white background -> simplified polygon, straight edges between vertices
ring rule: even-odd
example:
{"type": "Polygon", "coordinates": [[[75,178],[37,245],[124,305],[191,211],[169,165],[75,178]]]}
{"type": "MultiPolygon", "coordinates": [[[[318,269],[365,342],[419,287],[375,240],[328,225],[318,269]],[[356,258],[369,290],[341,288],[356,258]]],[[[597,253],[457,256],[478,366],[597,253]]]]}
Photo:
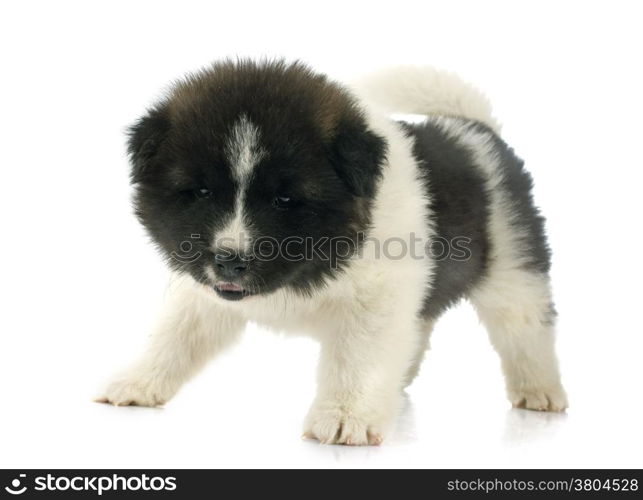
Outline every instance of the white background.
{"type": "Polygon", "coordinates": [[[636,2],[404,2],[388,2],[41,2],[3,3],[0,14],[2,69],[0,98],[2,255],[0,338],[0,467],[641,467],[642,432],[643,330],[641,323],[641,142],[642,134],[641,15],[636,2]],[[457,71],[487,92],[504,127],[503,135],[526,161],[536,180],[536,198],[547,216],[554,256],[553,283],[560,318],[558,347],[571,406],[566,416],[510,410],[504,395],[498,360],[468,304],[450,311],[437,326],[421,376],[408,391],[408,404],[397,431],[379,448],[326,447],[300,440],[301,423],[313,395],[317,345],[307,338],[282,338],[253,326],[242,343],[214,362],[164,409],[115,408],[90,402],[108,378],[139,353],[162,301],[167,272],[131,212],[123,131],[173,79],[223,56],[266,54],[300,58],[340,80],[393,63],[431,64],[457,71]]]}

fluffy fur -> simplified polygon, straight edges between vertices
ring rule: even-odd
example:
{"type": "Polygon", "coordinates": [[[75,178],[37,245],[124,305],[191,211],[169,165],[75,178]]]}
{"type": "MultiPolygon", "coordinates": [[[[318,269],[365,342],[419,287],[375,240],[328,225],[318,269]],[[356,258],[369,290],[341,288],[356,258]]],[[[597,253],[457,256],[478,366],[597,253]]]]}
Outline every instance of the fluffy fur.
{"type": "Polygon", "coordinates": [[[472,301],[502,361],[509,397],[514,406],[536,410],[562,411],[567,405],[554,351],[554,314],[549,283],[549,254],[542,220],[531,198],[531,179],[520,161],[498,135],[499,127],[484,96],[455,76],[424,68],[399,68],[373,75],[348,89],[295,62],[222,62],[185,79],[132,127],[129,144],[137,214],[175,272],[166,311],[142,360],[110,384],[99,400],[117,405],[163,405],[203,364],[239,337],[249,319],[281,332],[307,332],[321,342],[317,395],[304,422],[304,434],[323,443],[379,444],[393,422],[402,390],[417,374],[432,326],[445,309],[465,297],[472,301]],[[382,244],[410,242],[413,237],[425,244],[447,243],[447,256],[425,253],[384,251],[382,244]],[[273,260],[259,259],[255,242],[263,240],[273,249],[287,240],[288,258],[280,247],[273,260]],[[387,115],[392,112],[426,114],[425,122],[414,125],[394,121],[387,115]],[[317,241],[319,253],[310,254],[303,241],[317,241]],[[190,241],[194,256],[182,256],[184,242],[190,241]],[[341,255],[328,239],[343,244],[341,255]]]}

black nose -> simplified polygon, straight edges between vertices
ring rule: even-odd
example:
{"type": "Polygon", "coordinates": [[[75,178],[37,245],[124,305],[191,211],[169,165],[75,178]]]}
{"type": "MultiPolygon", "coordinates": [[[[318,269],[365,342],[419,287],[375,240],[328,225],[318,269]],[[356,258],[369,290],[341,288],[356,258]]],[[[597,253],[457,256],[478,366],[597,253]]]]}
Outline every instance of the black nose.
{"type": "Polygon", "coordinates": [[[238,253],[227,251],[226,252],[215,254],[215,265],[221,277],[227,279],[235,279],[240,277],[247,271],[247,262],[240,257],[238,253]]]}

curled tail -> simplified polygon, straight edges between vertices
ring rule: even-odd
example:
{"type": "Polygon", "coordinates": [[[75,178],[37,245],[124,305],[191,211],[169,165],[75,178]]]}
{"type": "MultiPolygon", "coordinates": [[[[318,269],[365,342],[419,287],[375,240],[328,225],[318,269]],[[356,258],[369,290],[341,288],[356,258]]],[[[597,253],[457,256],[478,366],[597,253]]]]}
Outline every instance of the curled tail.
{"type": "Polygon", "coordinates": [[[493,117],[491,105],[488,99],[482,92],[453,73],[426,66],[400,66],[379,71],[356,81],[353,86],[361,97],[390,113],[458,116],[479,121],[491,127],[494,131],[499,132],[501,127],[498,121],[493,117]]]}

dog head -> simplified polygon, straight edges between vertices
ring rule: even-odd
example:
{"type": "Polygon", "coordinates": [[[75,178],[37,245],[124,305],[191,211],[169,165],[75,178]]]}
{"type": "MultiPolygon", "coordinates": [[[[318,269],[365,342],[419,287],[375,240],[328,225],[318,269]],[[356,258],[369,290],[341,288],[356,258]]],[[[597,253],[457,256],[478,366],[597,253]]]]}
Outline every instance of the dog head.
{"type": "Polygon", "coordinates": [[[215,289],[222,298],[236,300],[286,287],[304,294],[338,271],[359,246],[360,235],[368,228],[370,207],[384,163],[386,145],[383,139],[370,130],[360,109],[344,89],[299,63],[220,62],[183,80],[130,128],[128,148],[131,160],[136,214],[174,269],[191,274],[194,279],[215,289]]]}

